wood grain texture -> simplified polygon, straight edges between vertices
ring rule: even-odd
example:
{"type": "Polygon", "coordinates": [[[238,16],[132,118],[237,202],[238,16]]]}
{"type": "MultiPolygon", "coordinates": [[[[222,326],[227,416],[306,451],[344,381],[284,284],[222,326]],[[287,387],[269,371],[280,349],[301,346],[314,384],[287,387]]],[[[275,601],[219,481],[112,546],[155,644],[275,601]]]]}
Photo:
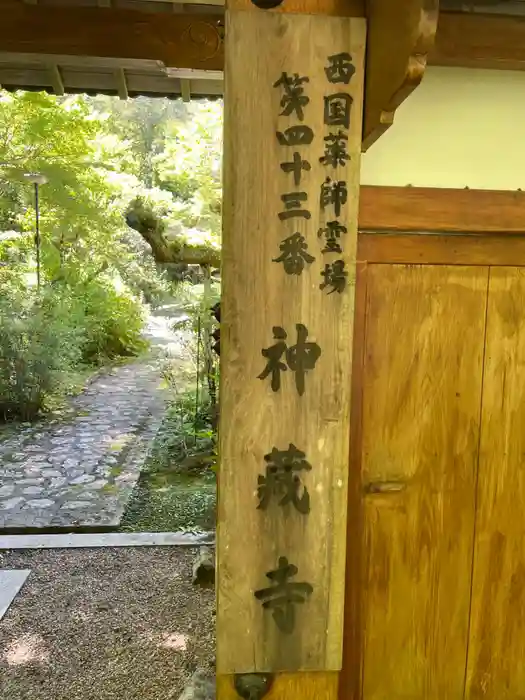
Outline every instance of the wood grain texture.
{"type": "Polygon", "coordinates": [[[254,11],[258,13],[265,13],[269,12],[280,13],[321,14],[321,15],[341,17],[366,17],[365,0],[283,0],[282,4],[275,8],[268,10],[262,10],[254,5],[252,0],[226,0],[227,8],[231,10],[245,10],[254,11]]]}
{"type": "Polygon", "coordinates": [[[223,34],[224,17],[220,15],[158,14],[125,9],[73,6],[48,7],[3,0],[2,5],[2,32],[1,51],[12,52],[142,59],[160,60],[166,67],[208,70],[222,70],[224,65],[223,34]]]}
{"type": "Polygon", "coordinates": [[[484,336],[488,275],[487,268],[368,265],[367,310],[362,429],[362,462],[366,561],[363,576],[364,656],[363,699],[399,698],[459,700],[463,699],[468,628],[484,336]]]}
{"type": "Polygon", "coordinates": [[[487,327],[487,340],[484,379],[474,564],[473,591],[466,699],[471,700],[517,700],[525,697],[525,474],[523,467],[523,457],[525,453],[525,311],[525,268],[492,268],[490,274],[487,327]]]}
{"type": "Polygon", "coordinates": [[[458,13],[440,12],[435,45],[429,56],[429,64],[435,65],[485,69],[516,70],[525,70],[525,17],[499,16],[494,14],[458,13]]]}
{"type": "Polygon", "coordinates": [[[498,234],[500,235],[476,234],[459,235],[455,234],[433,234],[359,233],[357,259],[374,263],[463,265],[525,265],[525,236],[498,234]]]}
{"type": "Polygon", "coordinates": [[[525,191],[508,191],[405,187],[362,186],[360,192],[359,230],[382,231],[435,231],[469,233],[467,232],[510,233],[525,233],[525,191]]]}
{"type": "Polygon", "coordinates": [[[352,330],[355,277],[355,256],[365,34],[364,20],[302,15],[229,11],[227,15],[225,145],[225,173],[221,353],[227,360],[221,365],[220,494],[218,513],[218,557],[217,666],[220,673],[278,670],[337,670],[341,668],[344,582],[352,330]],[[325,77],[328,54],[350,51],[357,70],[347,90],[354,98],[348,145],[350,164],[333,172],[319,162],[324,150],[324,96],[334,91],[325,77]],[[304,452],[313,469],[303,479],[312,498],[309,517],[272,503],[267,511],[257,510],[257,479],[265,470],[264,456],[275,447],[285,450],[291,442],[304,452]],[[348,182],[349,198],[340,218],[349,229],[342,243],[349,276],[345,293],[328,295],[320,289],[325,261],[317,232],[327,219],[320,207],[320,191],[327,174],[348,182]],[[297,322],[308,328],[308,340],[317,342],[322,352],[315,369],[307,374],[305,395],[297,395],[293,371],[283,373],[281,391],[272,393],[269,379],[262,381],[257,378],[267,365],[261,351],[275,343],[271,327],[280,326],[289,334],[288,344],[295,343],[297,322]],[[254,591],[269,584],[264,575],[276,567],[280,556],[286,556],[300,570],[295,580],[310,582],[315,591],[298,613],[294,634],[282,635],[271,616],[254,597],[254,591]],[[316,133],[312,146],[294,149],[280,146],[275,132],[298,122],[291,117],[279,117],[282,92],[272,87],[284,71],[309,76],[305,121],[316,133]],[[293,176],[280,171],[280,163],[290,160],[295,149],[311,163],[311,170],[303,177],[300,188],[307,193],[311,220],[280,221],[281,195],[294,190],[293,176]],[[299,276],[285,274],[282,265],[271,261],[278,256],[281,241],[296,231],[301,232],[316,260],[299,276]]]}
{"type": "Polygon", "coordinates": [[[395,112],[400,105],[420,83],[425,71],[428,52],[432,49],[437,28],[440,0],[367,0],[368,42],[366,69],[365,104],[363,135],[363,151],[367,150],[392,124],[395,112]]]}

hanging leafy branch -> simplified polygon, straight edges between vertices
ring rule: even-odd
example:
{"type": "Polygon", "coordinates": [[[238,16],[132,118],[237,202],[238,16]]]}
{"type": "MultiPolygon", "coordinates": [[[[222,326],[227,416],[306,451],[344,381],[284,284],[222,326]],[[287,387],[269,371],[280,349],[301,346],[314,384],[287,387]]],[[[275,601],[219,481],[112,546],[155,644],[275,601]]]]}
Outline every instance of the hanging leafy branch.
{"type": "Polygon", "coordinates": [[[129,205],[125,215],[128,226],[139,232],[150,246],[155,260],[159,263],[177,263],[220,266],[220,249],[218,243],[205,233],[198,230],[185,229],[174,222],[170,228],[166,210],[149,202],[141,197],[136,197],[129,205]]]}

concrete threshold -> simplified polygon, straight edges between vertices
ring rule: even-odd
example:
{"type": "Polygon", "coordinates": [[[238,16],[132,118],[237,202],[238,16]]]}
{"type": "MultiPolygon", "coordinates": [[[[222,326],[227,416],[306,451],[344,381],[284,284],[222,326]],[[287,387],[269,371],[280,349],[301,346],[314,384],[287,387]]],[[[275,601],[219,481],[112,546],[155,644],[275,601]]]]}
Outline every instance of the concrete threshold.
{"type": "Polygon", "coordinates": [[[197,534],[191,533],[164,532],[166,533],[104,533],[68,534],[0,535],[0,550],[43,549],[86,548],[119,547],[134,547],[187,546],[192,547],[204,545],[213,545],[215,541],[215,532],[197,534]]]}

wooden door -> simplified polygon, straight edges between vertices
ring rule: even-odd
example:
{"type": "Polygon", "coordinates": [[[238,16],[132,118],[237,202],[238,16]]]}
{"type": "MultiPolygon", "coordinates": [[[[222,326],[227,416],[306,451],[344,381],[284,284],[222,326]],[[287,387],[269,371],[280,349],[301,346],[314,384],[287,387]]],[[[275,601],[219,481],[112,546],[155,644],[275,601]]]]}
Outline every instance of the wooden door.
{"type": "Polygon", "coordinates": [[[525,696],[525,268],[495,267],[490,270],[487,322],[487,340],[485,362],[475,537],[473,590],[466,696],[467,700],[523,700],[525,696]]]}
{"type": "Polygon", "coordinates": [[[360,477],[351,476],[358,484],[354,506],[363,510],[359,517],[363,527],[361,571],[356,571],[358,542],[350,543],[348,580],[351,591],[360,590],[360,601],[351,592],[348,624],[352,626],[352,611],[363,618],[353,625],[362,629],[362,640],[354,636],[348,648],[360,648],[360,689],[342,687],[341,697],[369,700],[458,700],[464,697],[470,601],[483,360],[488,280],[487,266],[407,265],[372,264],[368,266],[360,293],[365,294],[363,362],[360,393],[360,477]]]}

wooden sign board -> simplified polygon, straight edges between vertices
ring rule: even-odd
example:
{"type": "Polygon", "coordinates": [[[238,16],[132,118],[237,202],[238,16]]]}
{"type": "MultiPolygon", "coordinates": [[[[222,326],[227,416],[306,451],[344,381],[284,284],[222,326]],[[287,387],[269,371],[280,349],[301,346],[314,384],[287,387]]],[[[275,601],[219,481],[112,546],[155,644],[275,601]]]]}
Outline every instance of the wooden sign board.
{"type": "Polygon", "coordinates": [[[346,540],[346,511],[350,408],[351,361],[366,21],[362,19],[249,11],[229,11],[226,24],[225,169],[223,259],[223,293],[221,311],[221,401],[218,548],[218,674],[341,669],[346,540]]]}

